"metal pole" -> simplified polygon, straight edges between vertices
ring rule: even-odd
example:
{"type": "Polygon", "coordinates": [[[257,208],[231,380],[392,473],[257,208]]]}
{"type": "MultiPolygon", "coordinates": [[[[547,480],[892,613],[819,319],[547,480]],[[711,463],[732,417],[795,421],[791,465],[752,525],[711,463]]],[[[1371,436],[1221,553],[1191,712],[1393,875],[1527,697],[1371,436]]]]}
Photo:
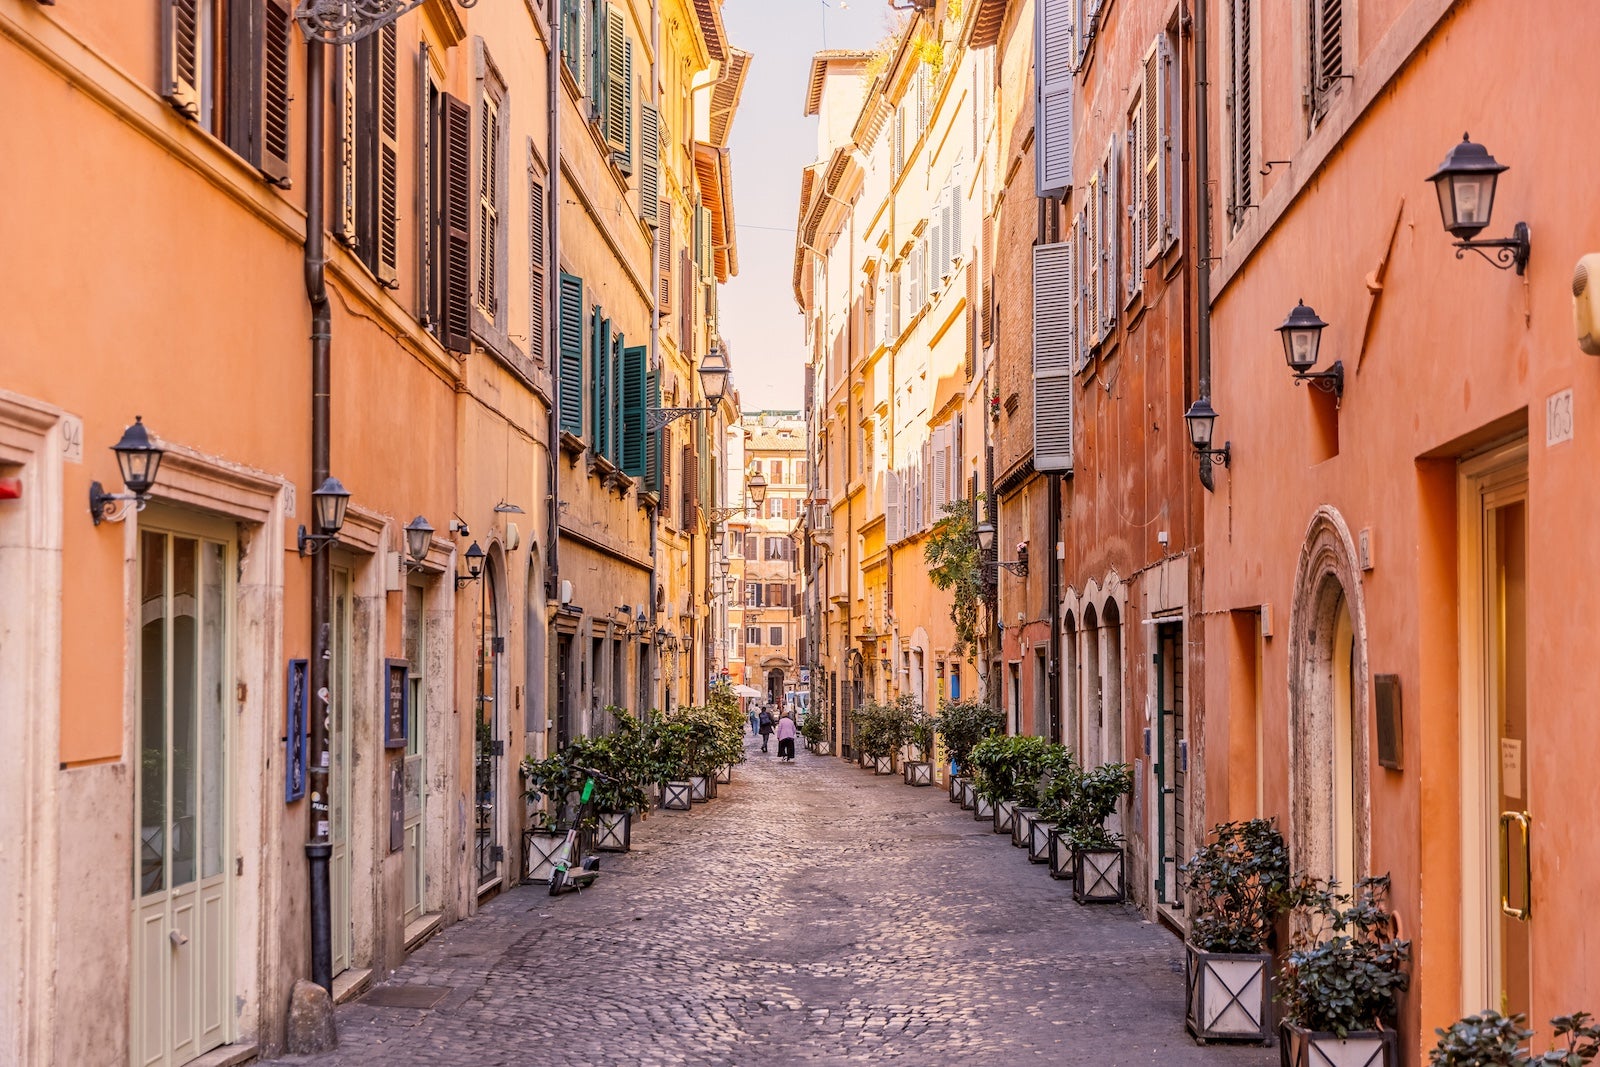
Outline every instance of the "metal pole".
{"type": "MultiPolygon", "coordinates": [[[[332,993],[329,804],[330,655],[331,573],[326,549],[311,556],[310,625],[311,634],[310,685],[314,697],[310,715],[310,834],[307,846],[312,981],[332,993]]],[[[331,317],[325,282],[324,233],[324,144],[326,45],[312,40],[307,44],[307,215],[304,251],[305,284],[312,311],[312,486],[321,486],[330,473],[330,367],[331,317]]],[[[312,516],[317,534],[328,533],[312,516]]]]}

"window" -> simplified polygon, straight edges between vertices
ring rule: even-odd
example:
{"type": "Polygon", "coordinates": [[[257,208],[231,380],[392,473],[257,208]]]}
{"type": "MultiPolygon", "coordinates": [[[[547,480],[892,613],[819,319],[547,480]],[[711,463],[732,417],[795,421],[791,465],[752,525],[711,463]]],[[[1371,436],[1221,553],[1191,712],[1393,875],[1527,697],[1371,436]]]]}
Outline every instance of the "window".
{"type": "Polygon", "coordinates": [[[1310,56],[1309,87],[1308,98],[1311,106],[1310,125],[1314,130],[1326,113],[1344,78],[1343,35],[1343,0],[1309,0],[1310,56]]]}
{"type": "Polygon", "coordinates": [[[768,465],[770,482],[775,485],[783,482],[783,465],[781,460],[771,460],[768,465]]]}
{"type": "Polygon", "coordinates": [[[339,213],[335,223],[335,236],[348,245],[381,283],[392,288],[397,282],[398,238],[398,31],[394,22],[352,45],[339,48],[336,73],[338,138],[343,150],[335,158],[339,213]]]}
{"type": "Polygon", "coordinates": [[[1232,0],[1228,33],[1230,64],[1226,103],[1230,113],[1229,131],[1231,174],[1229,198],[1229,217],[1235,230],[1243,224],[1247,210],[1253,203],[1254,163],[1253,159],[1252,36],[1251,0],[1232,0]]]}
{"type": "Polygon", "coordinates": [[[761,646],[761,628],[758,626],[749,626],[746,631],[746,644],[750,646],[761,646]]]}
{"type": "MultiPolygon", "coordinates": [[[[1127,188],[1123,193],[1127,205],[1128,233],[1128,254],[1126,258],[1125,298],[1131,299],[1142,290],[1145,260],[1148,201],[1145,194],[1147,180],[1154,177],[1155,160],[1147,149],[1148,128],[1144,88],[1147,78],[1143,76],[1134,91],[1134,98],[1127,115],[1126,156],[1128,164],[1125,168],[1127,188]]],[[[1150,69],[1147,62],[1145,72],[1150,69]]]]}
{"type": "Polygon", "coordinates": [[[769,641],[770,646],[782,646],[784,643],[784,631],[782,626],[771,626],[768,633],[769,641]]]}
{"type": "Polygon", "coordinates": [[[162,57],[161,94],[181,114],[215,136],[258,169],[272,184],[288,185],[291,26],[290,0],[160,0],[162,57]]]}
{"type": "MultiPolygon", "coordinates": [[[[422,320],[448,351],[465,352],[470,347],[471,297],[471,115],[467,104],[440,89],[430,79],[427,86],[429,108],[423,128],[427,142],[423,156],[424,186],[427,191],[424,247],[429,251],[422,263],[422,320]]],[[[581,303],[582,281],[576,280],[581,303]]]]}
{"type": "Polygon", "coordinates": [[[747,607],[764,607],[764,585],[747,581],[745,589],[745,602],[747,607]]]}
{"type": "MultiPolygon", "coordinates": [[[[1075,26],[1081,21],[1073,7],[1085,0],[1037,0],[1035,53],[1037,66],[1036,191],[1040,197],[1063,192],[1072,186],[1072,148],[1076,86],[1076,57],[1075,26]]],[[[1086,1],[1097,6],[1098,0],[1086,1]]]]}
{"type": "Polygon", "coordinates": [[[758,559],[758,539],[756,535],[752,534],[746,534],[743,538],[743,556],[747,559],[754,560],[758,559]]]}
{"type": "Polygon", "coordinates": [[[504,230],[506,189],[505,172],[507,152],[506,90],[480,41],[478,46],[480,63],[477,167],[474,199],[477,248],[475,271],[475,307],[496,334],[504,334],[504,230]]]}

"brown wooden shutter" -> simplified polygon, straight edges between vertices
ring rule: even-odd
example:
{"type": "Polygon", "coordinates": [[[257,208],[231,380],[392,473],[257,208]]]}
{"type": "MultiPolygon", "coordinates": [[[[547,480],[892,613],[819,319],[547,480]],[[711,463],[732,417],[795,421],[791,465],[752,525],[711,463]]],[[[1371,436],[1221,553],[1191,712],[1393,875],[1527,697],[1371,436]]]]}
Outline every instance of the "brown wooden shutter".
{"type": "Polygon", "coordinates": [[[982,271],[981,344],[986,347],[993,343],[993,295],[992,282],[995,260],[994,244],[995,222],[993,215],[986,215],[982,226],[982,271]]]}
{"type": "Polygon", "coordinates": [[[480,160],[478,198],[479,223],[478,228],[479,253],[477,298],[479,307],[492,319],[498,312],[498,241],[499,231],[498,176],[498,148],[501,126],[500,103],[485,92],[480,102],[481,121],[480,134],[480,160]]]}
{"type": "Polygon", "coordinates": [[[290,78],[289,73],[292,19],[287,0],[266,0],[262,42],[260,126],[258,140],[259,152],[258,167],[266,177],[283,186],[289,183],[289,124],[290,78]]]}
{"type": "Polygon", "coordinates": [[[471,273],[471,225],[472,203],[471,170],[471,115],[469,106],[450,94],[442,94],[443,108],[441,159],[443,164],[443,210],[441,222],[443,301],[440,341],[449,350],[466,353],[470,345],[471,273]]]}
{"type": "Polygon", "coordinates": [[[398,127],[398,31],[395,23],[390,22],[379,33],[377,65],[377,160],[376,188],[377,194],[376,273],[380,281],[392,287],[398,281],[398,178],[399,156],[398,127]]]}
{"type": "Polygon", "coordinates": [[[681,528],[686,531],[692,530],[696,524],[698,516],[698,491],[699,475],[698,464],[692,444],[684,444],[682,452],[683,474],[683,493],[681,518],[681,528]]]}
{"type": "Polygon", "coordinates": [[[358,212],[359,194],[357,184],[356,148],[357,142],[357,50],[355,45],[343,45],[335,52],[335,134],[337,149],[335,153],[335,182],[336,210],[332,233],[337,239],[351,247],[358,247],[358,212]]]}
{"type": "Polygon", "coordinates": [[[689,248],[680,249],[678,266],[681,288],[679,296],[681,301],[678,317],[680,329],[679,346],[682,353],[692,364],[694,357],[694,340],[695,324],[694,317],[696,281],[694,265],[689,248]]]}
{"type": "Polygon", "coordinates": [[[162,0],[162,96],[180,113],[192,119],[199,115],[199,96],[197,86],[198,30],[197,0],[162,0]]]}
{"type": "Polygon", "coordinates": [[[966,272],[966,283],[965,374],[966,380],[970,382],[975,376],[979,338],[980,318],[977,307],[979,297],[978,266],[974,264],[969,266],[966,272]]]}
{"type": "Polygon", "coordinates": [[[666,198],[658,201],[657,228],[656,232],[659,278],[657,315],[663,317],[672,313],[672,210],[671,201],[666,198]]]}
{"type": "Polygon", "coordinates": [[[546,227],[546,199],[544,183],[535,176],[530,175],[529,216],[530,316],[530,355],[537,363],[544,364],[547,354],[547,251],[545,239],[546,227]]]}

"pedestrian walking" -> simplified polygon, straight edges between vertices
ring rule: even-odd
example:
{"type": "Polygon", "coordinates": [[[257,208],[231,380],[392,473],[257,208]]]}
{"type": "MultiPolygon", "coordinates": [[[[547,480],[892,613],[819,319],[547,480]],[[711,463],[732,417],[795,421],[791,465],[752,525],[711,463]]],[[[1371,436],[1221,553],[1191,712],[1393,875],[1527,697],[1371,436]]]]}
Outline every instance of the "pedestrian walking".
{"type": "Polygon", "coordinates": [[[755,736],[758,732],[758,715],[754,706],[748,707],[748,718],[751,736],[755,736]]]}
{"type": "Polygon", "coordinates": [[[769,738],[774,729],[775,723],[770,712],[764,706],[758,718],[759,730],[762,740],[762,751],[765,753],[769,751],[768,746],[769,738]]]}
{"type": "Polygon", "coordinates": [[[796,727],[792,715],[786,712],[780,719],[776,727],[776,733],[778,740],[778,754],[781,760],[792,762],[795,756],[795,745],[796,727]]]}

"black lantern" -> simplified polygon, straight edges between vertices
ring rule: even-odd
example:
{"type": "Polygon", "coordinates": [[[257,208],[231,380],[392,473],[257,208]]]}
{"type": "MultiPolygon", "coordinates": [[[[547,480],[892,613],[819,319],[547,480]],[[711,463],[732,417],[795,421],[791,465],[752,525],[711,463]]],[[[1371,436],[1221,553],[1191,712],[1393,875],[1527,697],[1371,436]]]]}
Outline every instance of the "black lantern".
{"type": "Polygon", "coordinates": [[[298,551],[301,556],[314,555],[336,541],[344,522],[350,494],[335,477],[330,476],[312,494],[313,516],[319,533],[311,534],[303,524],[298,529],[298,551]]]}
{"type": "Polygon", "coordinates": [[[128,492],[122,493],[107,493],[100,482],[94,480],[90,487],[90,513],[95,526],[104,521],[121,521],[131,514],[144,508],[149,492],[155,482],[164,451],[160,446],[152,442],[141,416],[136,415],[135,423],[127,427],[119,440],[112,448],[117,460],[120,475],[128,492]],[[109,514],[111,504],[120,501],[129,504],[114,516],[109,514]]]}
{"type": "Polygon", "coordinates": [[[635,620],[635,633],[641,635],[647,633],[648,621],[644,610],[640,608],[637,613],[635,620]]]}
{"type": "Polygon", "coordinates": [[[467,576],[457,575],[455,579],[458,588],[463,585],[476,580],[481,576],[485,552],[474,539],[464,556],[468,569],[467,576]]]}
{"type": "Polygon", "coordinates": [[[126,428],[120,440],[112,448],[116,456],[121,476],[128,491],[138,497],[146,496],[156,479],[164,450],[152,443],[147,430],[142,423],[142,416],[136,415],[135,423],[126,428]]]}
{"type": "Polygon", "coordinates": [[[1311,369],[1319,361],[1320,335],[1327,325],[1302,299],[1277,329],[1283,344],[1285,359],[1297,382],[1307,382],[1316,387],[1342,398],[1344,374],[1341,361],[1336,361],[1328,371],[1312,373],[1311,369]]]}
{"type": "Polygon", "coordinates": [[[975,532],[981,553],[987,555],[993,551],[997,534],[995,525],[985,520],[976,527],[975,532]]]}
{"type": "Polygon", "coordinates": [[[760,472],[759,468],[754,468],[747,479],[747,490],[751,500],[758,508],[764,503],[767,489],[767,480],[760,472]]]}
{"type": "Polygon", "coordinates": [[[701,379],[702,389],[710,407],[715,408],[725,395],[730,374],[728,363],[719,346],[713,345],[703,359],[698,372],[701,379]]]}
{"type": "Polygon", "coordinates": [[[1217,413],[1212,407],[1208,396],[1202,396],[1193,402],[1185,415],[1192,447],[1200,463],[1200,475],[1202,483],[1209,491],[1214,487],[1210,467],[1214,464],[1231,465],[1231,443],[1226,443],[1219,449],[1213,448],[1214,430],[1217,413]]]}
{"type": "Polygon", "coordinates": [[[1519,275],[1524,274],[1530,251],[1530,232],[1525,222],[1516,223],[1512,238],[1476,240],[1476,236],[1491,222],[1498,176],[1509,167],[1496,161],[1484,146],[1474,143],[1464,133],[1463,140],[1452,148],[1436,171],[1427,179],[1435,184],[1443,225],[1456,240],[1458,260],[1470,248],[1501,269],[1515,267],[1519,275]]]}
{"type": "Polygon", "coordinates": [[[975,528],[975,533],[982,558],[997,569],[1005,569],[1020,577],[1026,577],[1028,573],[1027,547],[1025,542],[1018,545],[1018,559],[1014,561],[1005,561],[994,558],[997,533],[995,526],[986,519],[975,528]]]}
{"type": "Polygon", "coordinates": [[[423,515],[418,515],[404,528],[408,554],[412,561],[419,564],[424,560],[430,548],[434,530],[423,515]]]}
{"type": "Polygon", "coordinates": [[[337,478],[330,476],[324,482],[312,495],[314,513],[320,532],[330,535],[336,535],[343,526],[350,495],[337,478]]]}

